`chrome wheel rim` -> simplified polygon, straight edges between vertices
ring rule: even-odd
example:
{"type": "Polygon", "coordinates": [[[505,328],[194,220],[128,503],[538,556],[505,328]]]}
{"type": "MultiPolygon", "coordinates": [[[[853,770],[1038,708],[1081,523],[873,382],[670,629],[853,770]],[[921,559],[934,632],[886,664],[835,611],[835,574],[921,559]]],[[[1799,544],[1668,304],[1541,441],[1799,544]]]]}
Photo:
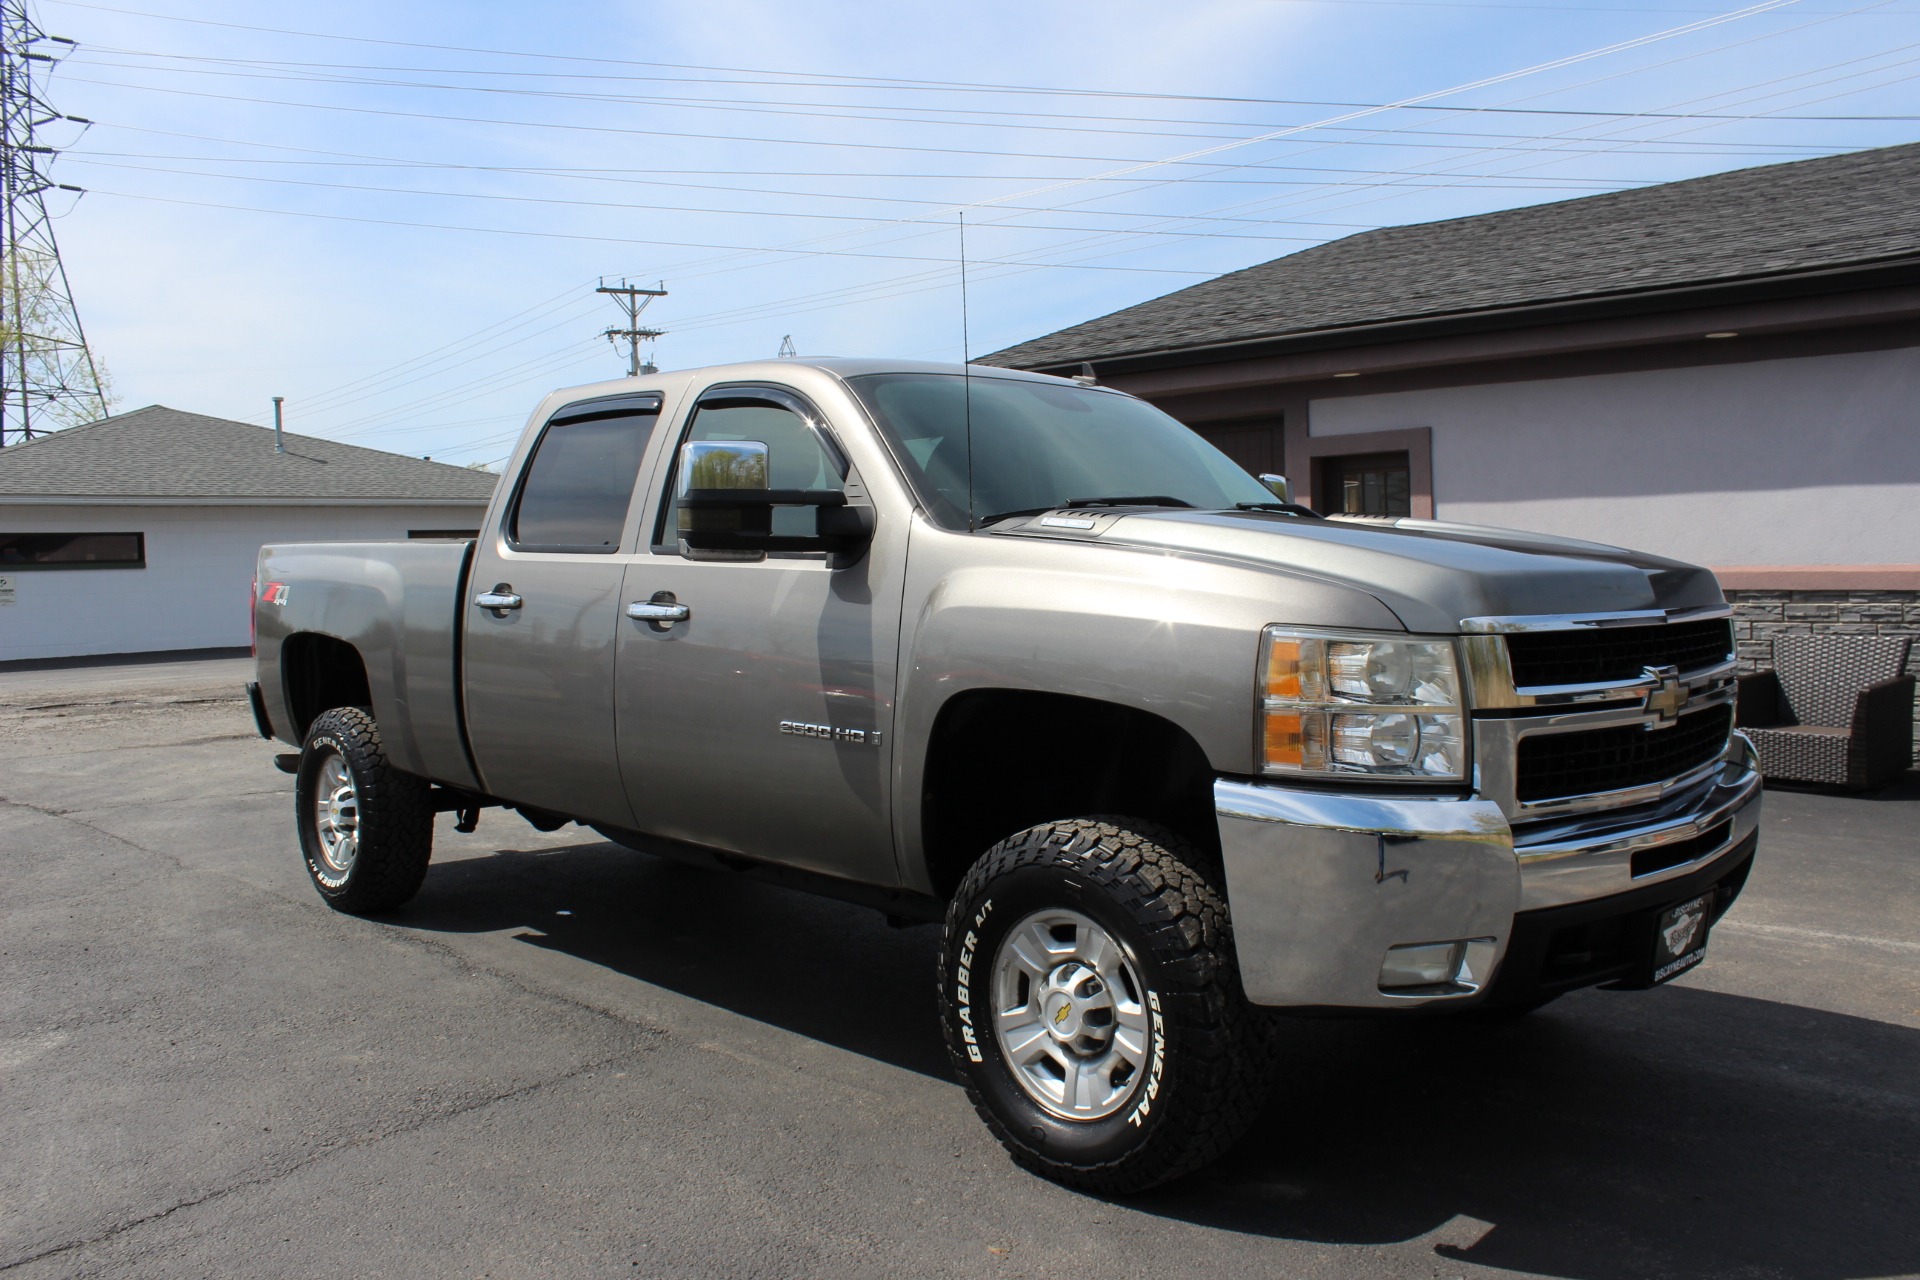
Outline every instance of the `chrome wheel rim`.
{"type": "Polygon", "coordinates": [[[1034,913],[1018,923],[1000,943],[993,966],[994,1035],[1016,1083],[1042,1109],[1065,1120],[1094,1121],[1114,1114],[1132,1098],[1146,1077],[1151,1032],[1144,985],[1117,942],[1101,926],[1076,911],[1051,910],[1034,913]]]}
{"type": "Polygon", "coordinates": [[[314,817],[321,861],[331,877],[343,878],[351,872],[357,856],[359,816],[357,794],[352,774],[341,755],[330,753],[317,773],[314,795],[314,817]]]}

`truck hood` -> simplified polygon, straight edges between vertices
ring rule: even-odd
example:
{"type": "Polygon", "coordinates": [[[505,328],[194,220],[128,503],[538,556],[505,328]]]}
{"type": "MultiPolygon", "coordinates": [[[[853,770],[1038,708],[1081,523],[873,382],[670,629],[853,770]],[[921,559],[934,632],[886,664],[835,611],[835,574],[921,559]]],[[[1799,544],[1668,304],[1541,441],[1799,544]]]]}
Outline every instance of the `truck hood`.
{"type": "Polygon", "coordinates": [[[1712,606],[1723,602],[1719,586],[1709,569],[1607,545],[1518,531],[1434,521],[1319,520],[1274,513],[1158,510],[1114,515],[1083,535],[1108,545],[1126,545],[1242,562],[1349,586],[1377,597],[1413,632],[1456,633],[1463,619],[1492,616],[1591,613],[1712,606]]]}

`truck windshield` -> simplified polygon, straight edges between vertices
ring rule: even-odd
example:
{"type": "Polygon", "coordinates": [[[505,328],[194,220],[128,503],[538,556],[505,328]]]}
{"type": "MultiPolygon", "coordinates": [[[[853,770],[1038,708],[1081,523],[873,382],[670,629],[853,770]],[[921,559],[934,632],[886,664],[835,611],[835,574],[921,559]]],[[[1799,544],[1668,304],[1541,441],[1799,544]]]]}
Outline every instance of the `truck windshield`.
{"type": "Polygon", "coordinates": [[[946,528],[967,529],[969,497],[975,522],[999,515],[1129,498],[1149,505],[1221,510],[1244,504],[1272,505],[1276,499],[1264,486],[1191,430],[1143,401],[1112,391],[1000,377],[933,373],[864,375],[847,380],[902,460],[919,497],[935,521],[946,528]]]}

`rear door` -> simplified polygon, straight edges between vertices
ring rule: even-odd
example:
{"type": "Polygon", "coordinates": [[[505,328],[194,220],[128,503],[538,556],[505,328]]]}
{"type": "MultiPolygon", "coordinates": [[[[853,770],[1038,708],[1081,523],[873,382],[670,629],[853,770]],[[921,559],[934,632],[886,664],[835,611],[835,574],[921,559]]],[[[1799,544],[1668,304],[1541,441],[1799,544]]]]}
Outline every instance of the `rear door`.
{"type": "MultiPolygon", "coordinates": [[[[861,560],[838,569],[826,553],[778,553],[743,559],[720,552],[696,561],[681,555],[674,530],[678,451],[694,440],[755,440],[769,445],[771,488],[847,490],[850,500],[865,504],[865,491],[817,408],[793,389],[764,385],[727,385],[704,392],[658,478],[651,554],[636,555],[628,567],[624,599],[636,603],[665,601],[687,607],[686,619],[668,624],[622,619],[618,688],[620,751],[638,830],[869,883],[897,883],[890,819],[893,699],[904,549],[903,530],[885,530],[861,560]]],[[[811,509],[775,508],[774,533],[811,534],[811,509]]]]}
{"type": "Polygon", "coordinates": [[[482,531],[467,594],[463,667],[467,728],[480,778],[490,794],[582,819],[627,827],[633,821],[619,771],[614,724],[614,669],[630,505],[663,399],[657,392],[590,399],[563,406],[544,423],[497,526],[482,531]]]}

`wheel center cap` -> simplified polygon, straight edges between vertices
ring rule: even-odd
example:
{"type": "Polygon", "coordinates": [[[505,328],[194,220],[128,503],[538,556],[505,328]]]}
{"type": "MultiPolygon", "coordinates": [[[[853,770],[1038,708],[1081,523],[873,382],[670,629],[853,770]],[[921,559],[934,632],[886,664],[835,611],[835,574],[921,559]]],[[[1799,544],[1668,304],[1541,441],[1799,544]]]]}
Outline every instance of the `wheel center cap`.
{"type": "Polygon", "coordinates": [[[1055,992],[1042,1007],[1047,1030],[1055,1039],[1063,1042],[1070,1041],[1080,1033],[1082,1022],[1081,1011],[1072,997],[1064,992],[1055,992]]]}

